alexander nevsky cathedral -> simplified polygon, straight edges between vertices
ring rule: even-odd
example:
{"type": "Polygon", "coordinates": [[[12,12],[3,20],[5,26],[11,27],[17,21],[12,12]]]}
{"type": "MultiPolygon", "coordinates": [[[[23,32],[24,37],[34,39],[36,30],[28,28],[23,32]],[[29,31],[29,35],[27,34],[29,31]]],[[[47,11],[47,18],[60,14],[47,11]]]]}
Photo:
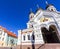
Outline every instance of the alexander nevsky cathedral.
{"type": "Polygon", "coordinates": [[[60,43],[60,12],[58,11],[57,10],[52,4],[47,4],[46,9],[44,10],[40,8],[38,8],[38,9],[35,14],[34,12],[33,14],[32,10],[29,15],[29,21],[27,23],[27,29],[19,30],[18,31],[18,45],[20,45],[20,48],[25,49],[37,49],[41,44],[50,43],[60,43]]]}

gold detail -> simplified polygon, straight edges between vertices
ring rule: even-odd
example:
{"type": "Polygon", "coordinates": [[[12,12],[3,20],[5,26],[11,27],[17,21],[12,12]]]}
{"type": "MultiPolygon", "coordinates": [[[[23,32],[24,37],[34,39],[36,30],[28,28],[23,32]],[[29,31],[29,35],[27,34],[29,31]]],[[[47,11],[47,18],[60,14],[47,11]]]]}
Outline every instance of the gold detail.
{"type": "Polygon", "coordinates": [[[48,21],[48,19],[46,18],[44,18],[43,22],[48,21]]]}

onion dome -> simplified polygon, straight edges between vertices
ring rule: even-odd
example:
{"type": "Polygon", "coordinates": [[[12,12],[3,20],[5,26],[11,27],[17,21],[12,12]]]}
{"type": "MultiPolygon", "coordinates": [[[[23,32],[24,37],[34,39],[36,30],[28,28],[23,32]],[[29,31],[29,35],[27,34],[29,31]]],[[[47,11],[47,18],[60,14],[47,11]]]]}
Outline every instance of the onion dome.
{"type": "Polygon", "coordinates": [[[29,18],[30,19],[34,17],[34,12],[33,14],[32,9],[30,9],[29,18]]]}
{"type": "Polygon", "coordinates": [[[54,8],[53,4],[48,4],[46,7],[47,10],[50,11],[55,11],[56,12],[57,11],[55,7],[54,8]]]}

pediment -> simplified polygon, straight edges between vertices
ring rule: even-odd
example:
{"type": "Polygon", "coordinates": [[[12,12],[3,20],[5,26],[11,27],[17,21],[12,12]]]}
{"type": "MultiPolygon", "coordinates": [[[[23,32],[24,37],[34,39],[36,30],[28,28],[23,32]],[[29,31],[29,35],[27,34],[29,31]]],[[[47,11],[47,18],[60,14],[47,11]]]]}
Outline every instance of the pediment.
{"type": "Polygon", "coordinates": [[[40,17],[35,19],[35,22],[39,22],[37,23],[42,22],[54,21],[54,20],[51,16],[45,15],[43,17],[43,15],[40,17]]]}
{"type": "MultiPolygon", "coordinates": [[[[54,21],[53,17],[57,16],[55,15],[54,14],[54,13],[45,11],[43,12],[42,12],[36,17],[35,17],[34,21],[37,22],[38,21],[43,22],[50,21],[54,21]]],[[[57,13],[55,13],[55,14],[56,14],[57,13]]]]}

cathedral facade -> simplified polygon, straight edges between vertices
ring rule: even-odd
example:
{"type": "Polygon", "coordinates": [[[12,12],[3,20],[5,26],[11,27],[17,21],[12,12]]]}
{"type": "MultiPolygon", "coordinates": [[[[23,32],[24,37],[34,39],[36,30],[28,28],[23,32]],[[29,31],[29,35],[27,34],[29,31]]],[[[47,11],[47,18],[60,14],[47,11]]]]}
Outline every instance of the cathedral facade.
{"type": "Polygon", "coordinates": [[[32,10],[29,15],[29,21],[27,23],[27,29],[19,30],[18,31],[18,43],[16,44],[20,45],[20,48],[25,49],[37,49],[42,45],[40,44],[51,43],[60,43],[60,12],[56,10],[56,9],[52,4],[48,4],[46,8],[46,10],[44,10],[40,8],[38,8],[38,9],[35,14],[34,12],[33,14],[32,10]]]}

